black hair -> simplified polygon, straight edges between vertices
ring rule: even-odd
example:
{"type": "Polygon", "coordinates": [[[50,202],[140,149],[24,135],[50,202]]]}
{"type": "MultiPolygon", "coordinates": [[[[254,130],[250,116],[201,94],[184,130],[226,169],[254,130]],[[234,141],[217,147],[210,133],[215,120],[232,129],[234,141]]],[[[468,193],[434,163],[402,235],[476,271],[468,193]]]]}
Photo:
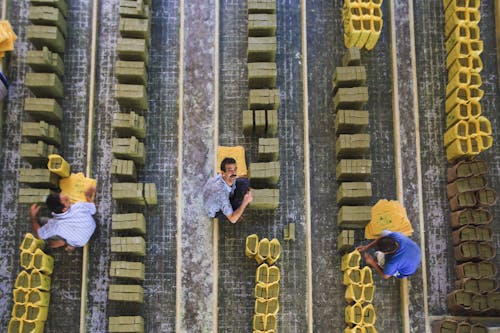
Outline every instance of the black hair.
{"type": "Polygon", "coordinates": [[[390,237],[386,236],[379,239],[376,246],[377,250],[382,252],[385,253],[392,253],[397,250],[398,245],[397,241],[390,237]]]}
{"type": "Polygon", "coordinates": [[[221,163],[220,168],[223,172],[226,172],[226,165],[229,164],[236,164],[236,160],[234,158],[230,157],[227,157],[223,159],[221,163]]]}
{"type": "Polygon", "coordinates": [[[59,193],[52,193],[47,196],[46,203],[47,206],[51,212],[58,214],[62,213],[65,207],[61,202],[59,193]]]}

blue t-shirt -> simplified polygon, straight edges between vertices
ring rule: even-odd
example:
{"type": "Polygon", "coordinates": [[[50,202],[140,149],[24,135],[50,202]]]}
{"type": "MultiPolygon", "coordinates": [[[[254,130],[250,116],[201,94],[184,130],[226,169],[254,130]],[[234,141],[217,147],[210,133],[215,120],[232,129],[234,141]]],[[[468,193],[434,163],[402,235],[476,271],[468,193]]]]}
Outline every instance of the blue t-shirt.
{"type": "Polygon", "coordinates": [[[413,241],[406,236],[399,232],[392,232],[387,236],[396,240],[399,244],[399,248],[394,254],[390,254],[385,256],[384,274],[401,278],[407,277],[413,275],[416,271],[421,261],[421,252],[419,246],[413,241]]]}

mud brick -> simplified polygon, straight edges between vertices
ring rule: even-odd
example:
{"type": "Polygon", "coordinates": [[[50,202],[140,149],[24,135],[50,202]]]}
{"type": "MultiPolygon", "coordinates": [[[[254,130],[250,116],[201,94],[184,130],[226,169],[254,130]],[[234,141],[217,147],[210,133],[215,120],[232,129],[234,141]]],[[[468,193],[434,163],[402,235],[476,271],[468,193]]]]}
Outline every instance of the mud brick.
{"type": "Polygon", "coordinates": [[[108,331],[112,333],[144,333],[144,321],[143,317],[139,316],[120,316],[118,317],[109,317],[108,327],[108,331]]]}
{"type": "Polygon", "coordinates": [[[371,174],[372,161],[367,159],[343,159],[338,162],[336,169],[336,175],[337,181],[358,181],[367,179],[371,174]]]}
{"type": "Polygon", "coordinates": [[[143,237],[137,236],[135,237],[111,237],[111,252],[124,254],[128,254],[140,256],[145,256],[145,241],[143,237]]]}
{"type": "Polygon", "coordinates": [[[145,155],[144,144],[138,141],[136,137],[133,136],[129,138],[114,138],[113,141],[112,152],[116,158],[130,159],[133,160],[136,164],[140,165],[144,165],[145,161],[145,155]]]}
{"type": "Polygon", "coordinates": [[[41,49],[46,46],[52,51],[59,53],[64,53],[65,49],[65,41],[63,36],[59,29],[55,26],[35,25],[29,25],[27,28],[27,37],[36,48],[41,49]]]}
{"type": "Polygon", "coordinates": [[[55,189],[59,188],[58,181],[59,183],[59,178],[56,174],[52,173],[47,169],[39,169],[19,168],[19,182],[24,183],[31,187],[41,187],[55,189]]]}
{"type": "Polygon", "coordinates": [[[279,154],[279,139],[277,138],[259,138],[258,155],[258,160],[262,162],[269,161],[274,161],[278,160],[279,154]]]}
{"type": "Polygon", "coordinates": [[[372,198],[372,187],[370,182],[343,182],[339,187],[337,191],[337,205],[353,204],[353,205],[366,203],[368,201],[372,198]]]}
{"type": "Polygon", "coordinates": [[[333,100],[334,104],[334,110],[341,109],[339,108],[346,109],[362,109],[368,100],[368,87],[355,87],[353,88],[339,88],[336,93],[333,100]]]}
{"type": "Polygon", "coordinates": [[[276,35],[276,14],[248,14],[248,37],[270,37],[276,35]]]}
{"type": "Polygon", "coordinates": [[[337,88],[344,87],[356,87],[364,85],[366,81],[366,70],[364,66],[348,66],[344,67],[336,67],[333,77],[333,91],[336,92],[337,88]]]}
{"type": "Polygon", "coordinates": [[[136,181],[137,175],[136,168],[134,162],[131,160],[113,159],[111,165],[111,174],[121,181],[136,181]]]}
{"type": "Polygon", "coordinates": [[[39,163],[37,162],[43,163],[47,161],[50,154],[57,153],[57,149],[53,146],[49,145],[42,141],[38,141],[37,143],[21,143],[20,150],[20,156],[26,160],[31,163],[39,163]]]}
{"type": "Polygon", "coordinates": [[[355,235],[354,230],[343,230],[339,233],[338,238],[338,248],[337,248],[339,252],[346,252],[351,250],[354,246],[354,237],[355,235]]]}
{"type": "Polygon", "coordinates": [[[280,164],[277,160],[273,162],[251,163],[249,167],[249,173],[251,186],[254,187],[260,188],[268,186],[274,186],[278,183],[280,175],[280,164]]]}
{"type": "Polygon", "coordinates": [[[145,138],[146,132],[145,121],[144,117],[139,115],[134,112],[128,113],[114,113],[113,118],[112,127],[120,137],[129,137],[134,136],[141,139],[145,138]]]}
{"type": "Polygon", "coordinates": [[[371,206],[343,206],[338,210],[337,220],[338,226],[342,228],[352,228],[359,229],[364,228],[367,223],[371,220],[371,206]]]}
{"type": "Polygon", "coordinates": [[[129,18],[121,17],[119,23],[119,28],[121,36],[126,38],[130,37],[131,38],[142,38],[148,41],[150,34],[150,23],[149,19],[129,18]]]}
{"type": "Polygon", "coordinates": [[[254,131],[254,114],[253,110],[243,110],[242,123],[242,127],[244,135],[251,135],[254,131]]]}
{"type": "Polygon", "coordinates": [[[144,1],[140,0],[128,1],[130,0],[120,0],[119,14],[121,17],[144,18],[149,18],[149,6],[144,4],[144,1]]]}
{"type": "Polygon", "coordinates": [[[144,264],[140,262],[118,261],[111,261],[110,270],[110,276],[112,277],[130,279],[139,280],[144,281],[144,264]]]}
{"type": "Polygon", "coordinates": [[[347,157],[361,157],[365,155],[369,151],[370,145],[370,134],[340,134],[336,141],[336,150],[337,158],[341,159],[347,157]]]}
{"type": "Polygon", "coordinates": [[[27,51],[26,61],[31,68],[36,72],[50,73],[54,73],[61,77],[64,75],[64,63],[61,57],[56,53],[50,51],[47,47],[43,47],[41,51],[33,50],[27,51]]]}
{"type": "Polygon", "coordinates": [[[247,60],[249,63],[256,62],[275,62],[276,56],[277,42],[276,37],[248,37],[247,56],[247,60]]]}
{"type": "Polygon", "coordinates": [[[278,123],[278,115],[277,110],[266,110],[266,133],[270,135],[275,135],[277,131],[278,123]]]}
{"type": "Polygon", "coordinates": [[[146,87],[143,85],[121,84],[115,84],[115,97],[120,105],[122,107],[126,107],[135,108],[141,110],[147,110],[147,98],[146,87]]]}
{"type": "Polygon", "coordinates": [[[146,223],[144,215],[141,213],[130,213],[126,214],[112,214],[112,231],[128,231],[140,234],[146,234],[146,223]]]}
{"type": "Polygon", "coordinates": [[[19,190],[18,201],[20,204],[31,204],[35,203],[44,205],[46,200],[47,196],[52,193],[50,189],[42,189],[24,188],[20,188],[19,190]]]}
{"type": "Polygon", "coordinates": [[[361,63],[361,57],[359,48],[355,47],[354,47],[347,49],[347,50],[342,59],[342,65],[345,66],[359,66],[361,63]]]}
{"type": "Polygon", "coordinates": [[[35,96],[40,97],[63,98],[63,87],[62,83],[57,75],[53,73],[36,73],[30,72],[26,73],[25,84],[35,96]]]}
{"type": "Polygon", "coordinates": [[[51,125],[43,121],[38,122],[23,122],[22,127],[22,135],[32,141],[37,141],[41,140],[49,144],[59,146],[61,142],[61,135],[59,129],[55,125],[51,125]]]}
{"type": "Polygon", "coordinates": [[[295,223],[289,223],[288,225],[284,227],[284,240],[290,240],[295,241],[295,223]]]}
{"type": "Polygon", "coordinates": [[[67,4],[65,0],[31,0],[30,3],[35,6],[47,6],[54,7],[59,9],[65,18],[67,15],[67,4]]]}
{"type": "Polygon", "coordinates": [[[147,75],[146,66],[145,62],[141,61],[120,61],[120,60],[116,62],[115,70],[115,74],[117,78],[119,83],[126,83],[146,85],[147,81],[147,75]]]}
{"type": "Polygon", "coordinates": [[[335,130],[336,134],[349,134],[360,133],[364,132],[367,128],[369,123],[369,115],[368,111],[346,110],[338,110],[336,115],[335,122],[335,130]]]}
{"type": "Polygon", "coordinates": [[[112,183],[112,198],[117,201],[121,203],[131,204],[136,205],[140,205],[144,206],[146,203],[144,199],[144,183],[112,183]]]}
{"type": "Polygon", "coordinates": [[[276,87],[277,68],[275,62],[256,62],[252,63],[248,63],[248,72],[249,88],[272,88],[276,87]]]}
{"type": "Polygon", "coordinates": [[[50,123],[57,123],[61,121],[63,116],[63,112],[61,107],[55,99],[43,98],[26,98],[24,105],[24,111],[36,120],[42,120],[46,121],[50,123]]]}
{"type": "Polygon", "coordinates": [[[144,186],[144,198],[148,206],[157,205],[157,192],[156,185],[153,183],[145,183],[144,186]]]}
{"type": "Polygon", "coordinates": [[[262,110],[271,109],[278,109],[280,103],[279,96],[279,89],[249,89],[249,99],[248,101],[249,109],[257,110],[258,109],[262,110]]]}
{"type": "Polygon", "coordinates": [[[142,286],[138,285],[124,285],[110,284],[109,286],[108,299],[113,301],[132,302],[139,303],[143,303],[143,296],[144,292],[142,286]]]}
{"type": "Polygon", "coordinates": [[[147,43],[145,39],[127,38],[119,38],[116,45],[116,49],[120,60],[131,61],[144,61],[147,66],[148,60],[148,48],[147,43]]]}
{"type": "Polygon", "coordinates": [[[276,12],[276,1],[274,0],[248,0],[247,5],[249,15],[250,14],[257,14],[261,13],[268,14],[272,14],[276,12]]]}
{"type": "Polygon", "coordinates": [[[266,210],[269,209],[276,209],[279,204],[279,189],[255,189],[251,191],[253,195],[253,200],[250,204],[249,207],[252,209],[266,210]]]}
{"type": "Polygon", "coordinates": [[[66,21],[63,14],[58,8],[47,6],[29,6],[29,19],[32,23],[37,25],[54,26],[58,27],[64,37],[67,35],[67,26],[66,21]]]}
{"type": "Polygon", "coordinates": [[[264,110],[254,110],[254,130],[256,134],[264,134],[266,131],[266,111],[264,110]]]}

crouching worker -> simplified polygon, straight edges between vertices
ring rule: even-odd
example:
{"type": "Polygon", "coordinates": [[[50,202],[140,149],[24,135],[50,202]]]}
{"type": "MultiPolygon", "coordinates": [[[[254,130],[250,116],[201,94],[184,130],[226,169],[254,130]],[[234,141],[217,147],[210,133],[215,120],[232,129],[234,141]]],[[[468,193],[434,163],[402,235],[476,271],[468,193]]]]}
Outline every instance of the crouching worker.
{"type": "Polygon", "coordinates": [[[249,178],[237,178],[237,172],[236,160],[232,158],[223,158],[220,168],[222,173],[210,178],[206,183],[203,190],[203,194],[204,206],[207,213],[211,218],[226,216],[230,222],[235,223],[239,221],[244,211],[248,205],[253,199],[249,186],[249,178]]]}
{"type": "Polygon", "coordinates": [[[39,238],[48,242],[48,246],[52,248],[65,247],[66,251],[71,252],[77,247],[83,247],[89,240],[95,230],[96,224],[92,216],[96,213],[96,208],[92,198],[96,190],[94,186],[84,192],[87,202],[78,202],[71,205],[70,198],[66,195],[58,193],[49,195],[46,200],[46,205],[52,213],[52,218],[48,220],[45,224],[41,225],[38,216],[40,209],[39,205],[33,204],[30,209],[30,216],[34,234],[39,238]]]}
{"type": "Polygon", "coordinates": [[[357,247],[357,250],[362,253],[372,248],[376,250],[375,255],[377,259],[375,260],[372,255],[368,253],[364,253],[365,262],[376,270],[378,274],[387,279],[393,276],[399,278],[409,277],[415,273],[421,261],[421,251],[418,245],[406,236],[399,232],[392,232],[384,230],[381,237],[364,246],[357,247]]]}

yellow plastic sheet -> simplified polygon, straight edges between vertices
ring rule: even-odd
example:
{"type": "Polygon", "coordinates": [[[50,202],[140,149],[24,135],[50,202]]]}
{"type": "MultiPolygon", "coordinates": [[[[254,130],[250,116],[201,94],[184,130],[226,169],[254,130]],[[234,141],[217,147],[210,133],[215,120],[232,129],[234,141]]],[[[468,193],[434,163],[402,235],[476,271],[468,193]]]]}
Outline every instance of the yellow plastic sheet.
{"type": "Polygon", "coordinates": [[[227,157],[231,157],[235,159],[237,164],[237,176],[246,176],[248,172],[246,163],[244,147],[240,146],[229,147],[223,146],[219,146],[217,154],[217,164],[218,172],[221,173],[220,166],[223,159],[227,157]]]}
{"type": "Polygon", "coordinates": [[[79,202],[87,202],[84,192],[85,191],[92,186],[96,186],[96,179],[87,178],[81,173],[72,174],[69,177],[60,179],[59,185],[63,194],[68,195],[72,203],[79,202]]]}
{"type": "Polygon", "coordinates": [[[390,200],[383,199],[378,201],[376,205],[373,206],[371,211],[372,215],[372,220],[365,226],[365,238],[370,239],[374,239],[379,237],[383,230],[387,230],[400,232],[408,236],[412,235],[413,231],[411,224],[407,216],[406,210],[399,202],[390,200]]]}

